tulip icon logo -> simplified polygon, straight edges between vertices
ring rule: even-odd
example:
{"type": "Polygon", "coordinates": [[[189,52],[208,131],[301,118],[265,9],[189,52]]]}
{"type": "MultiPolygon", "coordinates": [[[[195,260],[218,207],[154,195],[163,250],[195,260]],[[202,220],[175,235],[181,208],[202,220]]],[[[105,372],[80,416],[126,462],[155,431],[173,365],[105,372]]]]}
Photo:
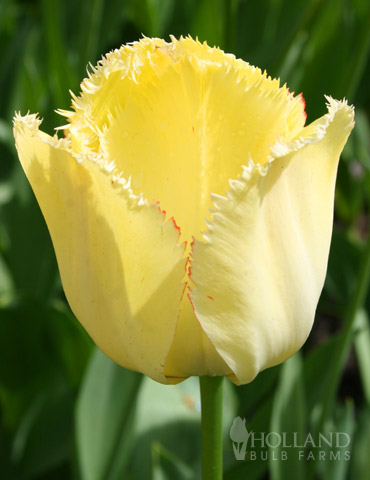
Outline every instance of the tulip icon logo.
{"type": "Polygon", "coordinates": [[[248,431],[245,425],[246,420],[240,417],[236,417],[234,420],[230,430],[230,437],[233,443],[233,448],[236,460],[244,460],[245,458],[246,451],[248,439],[252,432],[248,432],[248,431]]]}

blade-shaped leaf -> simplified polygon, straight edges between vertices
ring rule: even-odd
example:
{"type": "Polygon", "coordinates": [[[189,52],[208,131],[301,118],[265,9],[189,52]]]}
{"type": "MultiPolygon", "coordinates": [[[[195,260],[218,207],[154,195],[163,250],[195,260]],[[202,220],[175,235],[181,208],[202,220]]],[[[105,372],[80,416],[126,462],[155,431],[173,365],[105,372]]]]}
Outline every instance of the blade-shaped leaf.
{"type": "Polygon", "coordinates": [[[179,480],[194,480],[194,472],[176,456],[171,452],[163,447],[160,443],[154,443],[152,446],[152,455],[153,469],[152,476],[153,480],[171,480],[175,478],[179,480]]]}
{"type": "MultiPolygon", "coordinates": [[[[303,380],[303,366],[300,352],[298,353],[285,362],[282,366],[280,380],[275,394],[271,420],[271,432],[276,432],[280,436],[282,431],[291,434],[296,431],[303,435],[305,431],[306,415],[305,398],[303,380]]],[[[296,452],[292,449],[287,453],[286,460],[282,459],[282,451],[284,448],[280,441],[277,446],[270,448],[270,472],[272,480],[279,480],[300,479],[304,478],[305,472],[305,462],[300,459],[296,452]]]]}
{"type": "Polygon", "coordinates": [[[362,384],[367,405],[370,406],[370,330],[369,318],[365,310],[361,309],[356,313],[355,328],[355,335],[354,342],[355,350],[358,361],[362,384]]]}
{"type": "Polygon", "coordinates": [[[131,430],[136,399],[142,378],[140,374],[123,369],[109,359],[97,349],[92,358],[86,374],[78,400],[76,415],[76,431],[79,466],[82,480],[110,480],[123,478],[127,460],[130,454],[132,445],[131,430]]]}

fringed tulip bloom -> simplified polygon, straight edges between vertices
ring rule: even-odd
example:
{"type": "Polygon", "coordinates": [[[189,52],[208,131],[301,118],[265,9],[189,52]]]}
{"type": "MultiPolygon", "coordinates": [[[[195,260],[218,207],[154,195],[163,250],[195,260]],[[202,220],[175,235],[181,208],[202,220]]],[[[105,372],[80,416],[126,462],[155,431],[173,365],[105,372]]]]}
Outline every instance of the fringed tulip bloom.
{"type": "Polygon", "coordinates": [[[344,102],[328,98],[328,113],[305,128],[305,101],[256,68],[218,49],[188,38],[166,42],[160,39],[145,39],[109,53],[82,83],[80,97],[73,96],[73,111],[61,111],[68,119],[64,138],[51,137],[39,130],[41,121],[35,115],[15,116],[14,127],[18,155],[45,217],[55,249],[64,290],[73,312],[99,347],[117,363],[164,383],[175,383],[193,375],[225,375],[238,384],[248,383],[262,370],[284,361],[301,347],[310,332],[326,272],[332,228],[335,180],[339,156],[354,123],[353,109],[344,102]]]}

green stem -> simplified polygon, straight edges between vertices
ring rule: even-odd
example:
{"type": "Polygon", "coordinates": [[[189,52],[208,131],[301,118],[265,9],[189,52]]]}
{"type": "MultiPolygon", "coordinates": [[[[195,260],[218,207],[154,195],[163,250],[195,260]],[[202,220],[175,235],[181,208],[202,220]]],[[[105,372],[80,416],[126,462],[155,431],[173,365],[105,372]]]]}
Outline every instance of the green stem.
{"type": "Polygon", "coordinates": [[[222,455],[223,451],[222,446],[222,393],[223,377],[212,377],[202,376],[200,379],[201,405],[202,431],[202,480],[222,480],[222,455]]]}

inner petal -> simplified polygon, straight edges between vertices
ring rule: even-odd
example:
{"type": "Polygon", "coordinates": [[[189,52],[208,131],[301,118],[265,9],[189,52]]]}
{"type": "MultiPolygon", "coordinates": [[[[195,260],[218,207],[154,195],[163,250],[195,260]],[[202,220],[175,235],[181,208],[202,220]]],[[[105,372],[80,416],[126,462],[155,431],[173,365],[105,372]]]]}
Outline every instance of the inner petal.
{"type": "Polygon", "coordinates": [[[84,129],[75,118],[76,136],[85,135],[91,148],[102,153],[107,161],[113,160],[126,179],[130,177],[134,193],[143,195],[150,202],[159,202],[161,207],[180,226],[183,240],[190,240],[206,229],[205,219],[210,217],[209,208],[212,207],[210,193],[224,195],[230,179],[236,178],[241,171],[241,165],[248,164],[250,158],[261,164],[267,160],[271,146],[282,136],[290,140],[304,124],[304,118],[301,98],[292,96],[284,87],[279,90],[278,81],[269,79],[257,69],[231,56],[188,39],[170,44],[157,40],[148,42],[143,52],[142,40],[137,56],[127,60],[127,53],[122,53],[122,70],[106,71],[97,92],[90,95],[88,113],[84,112],[84,129]],[[137,67],[128,75],[127,62],[137,67]]]}

